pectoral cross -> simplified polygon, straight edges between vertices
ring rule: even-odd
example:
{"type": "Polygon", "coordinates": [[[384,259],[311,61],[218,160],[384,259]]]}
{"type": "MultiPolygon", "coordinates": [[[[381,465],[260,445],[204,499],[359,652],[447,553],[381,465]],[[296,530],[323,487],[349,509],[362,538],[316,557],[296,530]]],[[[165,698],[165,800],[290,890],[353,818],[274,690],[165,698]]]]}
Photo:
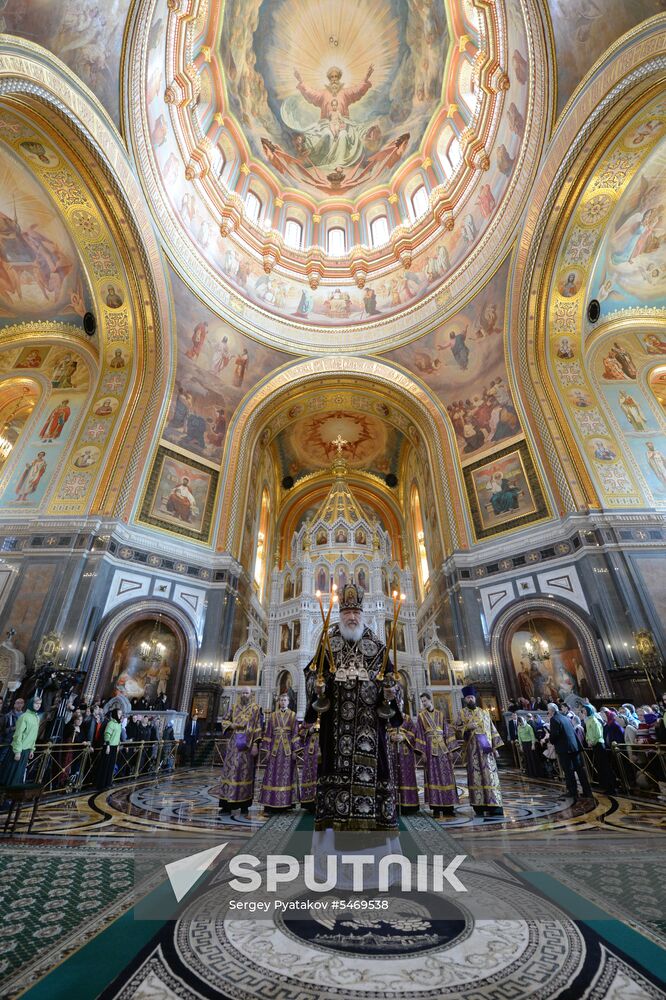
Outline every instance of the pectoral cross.
{"type": "Polygon", "coordinates": [[[337,436],[334,440],[330,443],[335,446],[339,457],[341,456],[344,446],[348,444],[349,442],[342,438],[341,434],[339,432],[337,436]]]}

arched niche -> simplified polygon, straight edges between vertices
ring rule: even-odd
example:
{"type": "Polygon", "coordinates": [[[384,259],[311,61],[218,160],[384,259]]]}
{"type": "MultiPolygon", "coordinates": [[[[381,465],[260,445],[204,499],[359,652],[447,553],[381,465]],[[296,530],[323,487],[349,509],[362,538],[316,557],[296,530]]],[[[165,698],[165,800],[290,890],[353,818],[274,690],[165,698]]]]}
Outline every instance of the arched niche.
{"type": "Polygon", "coordinates": [[[33,412],[38,404],[42,391],[39,381],[23,376],[15,376],[3,379],[0,383],[0,475],[10,456],[20,448],[20,440],[33,412]]]}
{"type": "Polygon", "coordinates": [[[523,692],[530,689],[527,676],[521,682],[520,675],[527,673],[535,690],[534,697],[542,697],[546,701],[559,700],[567,694],[579,693],[578,688],[581,684],[586,688],[585,696],[593,698],[610,696],[611,690],[607,674],[599,652],[600,639],[591,621],[565,601],[537,598],[531,600],[521,600],[510,605],[500,614],[494,624],[491,637],[492,662],[495,666],[498,692],[502,707],[506,708],[513,699],[528,696],[523,692]],[[549,643],[551,658],[543,664],[536,661],[536,671],[529,659],[520,652],[535,622],[538,634],[549,643]]]}
{"type": "Polygon", "coordinates": [[[379,405],[390,406],[392,402],[406,418],[423,449],[425,460],[432,470],[438,527],[444,551],[448,552],[457,547],[466,547],[472,541],[463,496],[464,489],[450,422],[438,399],[400,367],[385,361],[346,356],[338,358],[324,358],[287,365],[246,398],[234,415],[225,444],[224,462],[225,476],[221,483],[217,540],[217,549],[239,555],[242,545],[243,519],[240,513],[257,490],[250,474],[256,447],[264,447],[271,438],[270,423],[277,410],[299,395],[332,386],[338,389],[361,387],[378,395],[379,405]]]}
{"type": "MultiPolygon", "coordinates": [[[[616,206],[651,147],[632,145],[634,133],[654,115],[652,104],[662,98],[666,84],[666,33],[663,20],[652,18],[624,35],[622,49],[612,46],[580,86],[563,113],[532,190],[515,253],[511,293],[508,343],[523,401],[543,464],[561,513],[605,507],[640,506],[640,492],[628,471],[620,468],[620,475],[602,470],[601,478],[592,475],[585,455],[586,445],[571,397],[572,390],[590,391],[584,364],[585,341],[595,330],[587,315],[593,273],[603,235],[616,206]],[[615,170],[620,161],[626,162],[627,170],[615,170]]],[[[641,320],[641,309],[631,309],[632,321],[641,320]]],[[[596,435],[604,430],[597,424],[596,435]]]]}
{"type": "Polygon", "coordinates": [[[84,686],[84,698],[89,700],[96,696],[105,699],[112,696],[120,685],[120,692],[131,698],[140,696],[129,694],[127,683],[118,685],[118,678],[129,671],[139,686],[148,682],[157,684],[166,682],[170,707],[182,711],[188,711],[197,651],[197,637],[194,623],[181,609],[167,602],[153,601],[129,602],[109,615],[99,627],[92,645],[92,653],[84,686]],[[160,677],[161,661],[155,670],[144,669],[138,650],[141,642],[150,641],[156,621],[167,640],[169,675],[160,677]]]}
{"type": "MultiPolygon", "coordinates": [[[[50,52],[14,36],[8,44],[0,44],[0,101],[5,119],[9,115],[21,122],[17,131],[4,133],[3,139],[15,161],[29,167],[74,242],[84,278],[73,282],[73,254],[64,250],[71,263],[41,238],[53,239],[55,233],[37,228],[37,242],[57,258],[56,274],[46,278],[49,300],[62,291],[63,333],[74,332],[86,342],[80,321],[87,308],[97,317],[97,333],[90,341],[99,351],[100,367],[91,404],[93,409],[111,394],[118,400],[105,440],[94,443],[110,450],[123,441],[112,462],[78,466],[64,462],[48,511],[60,516],[93,512],[127,517],[139,491],[139,480],[146,470],[140,454],[152,446],[152,428],[166,393],[171,357],[170,318],[167,282],[143,193],[120,137],[91,91],[81,92],[77,81],[50,52]],[[125,357],[122,369],[117,365],[118,351],[125,357]]],[[[71,458],[89,442],[76,440],[71,458]]],[[[15,328],[16,336],[25,336],[28,330],[15,328]]],[[[30,289],[39,291],[39,284],[32,283],[30,289]]],[[[13,333],[6,327],[3,338],[13,333]]]]}

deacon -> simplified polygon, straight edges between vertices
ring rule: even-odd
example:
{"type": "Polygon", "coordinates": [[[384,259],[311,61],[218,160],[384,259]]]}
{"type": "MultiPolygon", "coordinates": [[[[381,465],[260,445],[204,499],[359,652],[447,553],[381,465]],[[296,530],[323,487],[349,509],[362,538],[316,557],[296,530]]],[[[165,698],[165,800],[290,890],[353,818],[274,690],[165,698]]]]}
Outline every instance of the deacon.
{"type": "Polygon", "coordinates": [[[459,802],[451,753],[456,746],[455,731],[447,722],[443,711],[435,709],[431,693],[427,691],[422,693],[420,698],[421,708],[417,718],[416,729],[416,748],[422,754],[425,780],[424,785],[424,800],[431,808],[435,818],[455,815],[455,807],[459,802]]]}
{"type": "Polygon", "coordinates": [[[466,761],[468,788],[470,803],[477,815],[503,815],[502,798],[496,759],[499,755],[497,748],[503,744],[488,711],[477,705],[475,688],[471,685],[462,688],[463,706],[455,727],[462,732],[466,747],[466,761]]]}
{"type": "Polygon", "coordinates": [[[389,724],[389,734],[394,781],[398,799],[399,813],[403,815],[419,811],[419,798],[416,774],[415,745],[416,735],[416,728],[412,719],[408,716],[404,716],[401,725],[389,724]]]}
{"type": "Polygon", "coordinates": [[[300,786],[300,803],[304,810],[311,813],[315,812],[318,767],[320,755],[320,743],[319,739],[320,727],[319,718],[313,723],[307,726],[304,722],[301,727],[300,737],[303,750],[303,762],[300,786]]]}
{"type": "Polygon", "coordinates": [[[315,822],[315,829],[344,831],[365,830],[392,831],[397,829],[396,798],[389,760],[387,720],[393,709],[395,725],[401,725],[402,717],[395,704],[395,691],[389,680],[392,676],[393,666],[385,655],[386,647],[363,622],[362,607],[364,591],[352,583],[342,589],[339,624],[322,633],[323,646],[312,662],[319,667],[315,673],[306,666],[306,688],[308,700],[305,723],[313,723],[316,718],[316,703],[320,708],[320,735],[321,761],[318,774],[315,822]]]}
{"type": "Polygon", "coordinates": [[[233,808],[239,808],[242,814],[247,815],[253,798],[256,762],[261,736],[261,719],[259,706],[253,702],[249,688],[241,688],[239,699],[223,722],[223,731],[230,730],[230,736],[222,766],[221,781],[212,792],[219,796],[219,809],[222,814],[230,813],[233,808]]]}
{"type": "Polygon", "coordinates": [[[296,752],[299,746],[298,731],[298,724],[295,712],[289,708],[289,697],[286,692],[279,696],[277,710],[269,715],[263,740],[263,745],[267,753],[263,782],[259,797],[259,801],[267,811],[276,812],[292,808],[297,800],[296,777],[296,752]]]}

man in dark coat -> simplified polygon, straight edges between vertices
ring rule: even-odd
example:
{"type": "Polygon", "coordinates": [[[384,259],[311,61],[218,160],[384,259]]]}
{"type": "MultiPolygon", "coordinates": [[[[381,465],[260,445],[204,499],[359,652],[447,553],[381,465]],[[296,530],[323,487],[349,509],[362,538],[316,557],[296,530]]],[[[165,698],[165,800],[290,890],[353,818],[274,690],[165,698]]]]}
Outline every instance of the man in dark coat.
{"type": "Polygon", "coordinates": [[[568,717],[561,712],[556,704],[548,703],[548,711],[550,722],[550,742],[555,748],[565,779],[569,796],[574,800],[572,804],[578,801],[576,774],[579,779],[583,794],[583,798],[588,799],[592,798],[592,791],[582,757],[578,740],[573,726],[568,717]]]}

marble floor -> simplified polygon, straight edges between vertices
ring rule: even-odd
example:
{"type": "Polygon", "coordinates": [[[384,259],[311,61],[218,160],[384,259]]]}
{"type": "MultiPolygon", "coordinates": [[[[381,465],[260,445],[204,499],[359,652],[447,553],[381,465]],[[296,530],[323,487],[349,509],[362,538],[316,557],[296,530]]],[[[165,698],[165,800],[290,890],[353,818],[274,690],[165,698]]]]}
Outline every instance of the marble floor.
{"type": "Polygon", "coordinates": [[[301,810],[269,819],[255,806],[248,816],[219,817],[211,789],[219,776],[214,769],[198,769],[117,787],[103,793],[64,796],[43,803],[30,836],[22,820],[15,838],[0,840],[0,894],[3,912],[12,916],[0,926],[0,995],[7,997],[148,1000],[228,996],[234,1000],[374,1000],[396,997],[442,998],[603,998],[666,997],[660,974],[666,966],[666,891],[662,872],[666,855],[666,803],[599,795],[594,803],[569,807],[558,785],[530,781],[514,771],[502,771],[505,816],[489,819],[477,818],[467,803],[463,774],[459,774],[461,802],[455,818],[435,821],[425,813],[403,818],[400,837],[404,854],[465,854],[464,872],[472,887],[469,895],[452,898],[445,918],[425,898],[392,898],[389,917],[346,912],[319,923],[291,922],[285,918],[235,919],[228,913],[229,887],[224,860],[241,851],[288,853],[311,831],[311,821],[301,810]],[[178,907],[165,876],[164,864],[223,843],[219,864],[178,907]]]}

